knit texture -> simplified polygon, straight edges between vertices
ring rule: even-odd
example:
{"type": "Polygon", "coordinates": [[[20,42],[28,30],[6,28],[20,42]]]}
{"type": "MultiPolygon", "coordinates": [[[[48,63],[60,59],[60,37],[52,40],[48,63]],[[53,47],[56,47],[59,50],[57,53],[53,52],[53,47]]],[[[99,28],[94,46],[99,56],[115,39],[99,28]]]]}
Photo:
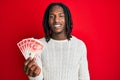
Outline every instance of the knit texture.
{"type": "Polygon", "coordinates": [[[76,38],[77,37],[72,36],[71,40],[59,40],[49,39],[51,40],[47,43],[45,40],[45,38],[40,39],[40,40],[45,46],[45,48],[41,54],[41,57],[38,57],[37,61],[36,61],[39,65],[41,67],[42,71],[39,76],[35,77],[29,77],[30,80],[44,80],[42,79],[47,80],[90,80],[89,75],[88,66],[87,57],[86,53],[87,53],[86,47],[83,41],[76,38]]]}

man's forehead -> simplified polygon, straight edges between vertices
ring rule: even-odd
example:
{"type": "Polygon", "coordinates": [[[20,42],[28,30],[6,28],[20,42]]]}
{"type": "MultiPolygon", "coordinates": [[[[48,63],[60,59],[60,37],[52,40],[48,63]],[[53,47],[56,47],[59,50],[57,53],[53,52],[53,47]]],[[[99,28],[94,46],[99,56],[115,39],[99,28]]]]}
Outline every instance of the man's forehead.
{"type": "Polygon", "coordinates": [[[63,13],[64,13],[63,8],[61,6],[57,5],[55,6],[50,9],[50,13],[56,12],[63,13]]]}

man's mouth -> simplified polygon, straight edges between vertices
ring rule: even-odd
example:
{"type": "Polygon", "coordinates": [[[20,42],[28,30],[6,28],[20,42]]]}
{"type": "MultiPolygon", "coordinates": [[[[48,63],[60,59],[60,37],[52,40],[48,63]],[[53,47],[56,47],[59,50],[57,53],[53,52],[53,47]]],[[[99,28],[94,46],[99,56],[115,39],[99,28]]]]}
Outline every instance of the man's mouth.
{"type": "Polygon", "coordinates": [[[61,26],[61,24],[55,24],[52,26],[57,28],[61,26]]]}
{"type": "Polygon", "coordinates": [[[56,24],[58,25],[54,25],[54,27],[60,27],[62,25],[56,24]]]}

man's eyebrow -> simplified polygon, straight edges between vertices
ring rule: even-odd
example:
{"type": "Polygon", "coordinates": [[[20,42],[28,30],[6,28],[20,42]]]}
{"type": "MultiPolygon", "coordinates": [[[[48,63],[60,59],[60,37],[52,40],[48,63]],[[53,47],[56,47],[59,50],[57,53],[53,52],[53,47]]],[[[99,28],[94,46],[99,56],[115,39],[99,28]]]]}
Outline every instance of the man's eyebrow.
{"type": "Polygon", "coordinates": [[[65,14],[63,13],[58,13],[61,14],[65,14]]]}

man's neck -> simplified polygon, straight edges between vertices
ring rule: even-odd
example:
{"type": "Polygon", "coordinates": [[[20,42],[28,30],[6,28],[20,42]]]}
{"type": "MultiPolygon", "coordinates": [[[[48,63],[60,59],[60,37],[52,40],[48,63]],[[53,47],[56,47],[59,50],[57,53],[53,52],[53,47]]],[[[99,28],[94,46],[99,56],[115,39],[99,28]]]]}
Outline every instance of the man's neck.
{"type": "Polygon", "coordinates": [[[66,34],[52,34],[52,38],[56,40],[63,40],[67,39],[67,38],[66,34]]]}

